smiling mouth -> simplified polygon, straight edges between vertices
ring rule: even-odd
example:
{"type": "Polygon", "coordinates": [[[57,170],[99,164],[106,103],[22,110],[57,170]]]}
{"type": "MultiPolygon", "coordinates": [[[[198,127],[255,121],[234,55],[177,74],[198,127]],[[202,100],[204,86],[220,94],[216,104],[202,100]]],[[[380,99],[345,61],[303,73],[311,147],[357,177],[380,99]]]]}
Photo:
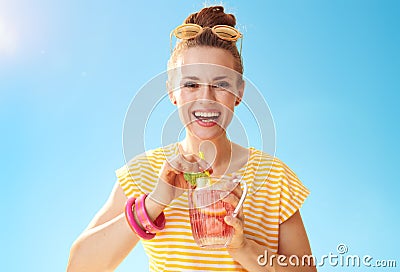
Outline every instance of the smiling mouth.
{"type": "Polygon", "coordinates": [[[204,123],[216,123],[221,114],[220,112],[210,112],[194,111],[193,114],[194,117],[198,120],[204,123]]]}

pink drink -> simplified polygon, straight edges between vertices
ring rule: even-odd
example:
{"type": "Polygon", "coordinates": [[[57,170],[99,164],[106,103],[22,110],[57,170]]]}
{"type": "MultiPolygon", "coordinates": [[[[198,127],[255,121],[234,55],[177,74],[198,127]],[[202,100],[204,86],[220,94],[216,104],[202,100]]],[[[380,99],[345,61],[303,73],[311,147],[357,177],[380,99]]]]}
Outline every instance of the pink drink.
{"type": "Polygon", "coordinates": [[[230,241],[234,232],[233,228],[225,223],[224,218],[227,215],[231,215],[235,208],[230,204],[222,201],[221,193],[226,195],[226,192],[219,190],[202,189],[200,190],[194,190],[189,193],[189,211],[193,236],[196,242],[200,247],[213,248],[218,248],[226,246],[230,241]]]}

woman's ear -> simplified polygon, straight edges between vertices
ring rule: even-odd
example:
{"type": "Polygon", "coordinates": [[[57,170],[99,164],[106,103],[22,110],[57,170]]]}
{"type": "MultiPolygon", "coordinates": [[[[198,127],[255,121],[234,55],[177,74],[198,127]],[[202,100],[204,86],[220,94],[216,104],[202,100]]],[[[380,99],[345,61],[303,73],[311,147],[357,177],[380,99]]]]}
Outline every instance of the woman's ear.
{"type": "Polygon", "coordinates": [[[243,97],[245,85],[245,81],[244,80],[240,80],[242,81],[238,84],[238,95],[236,97],[235,106],[238,106],[241,102],[243,97]]]}
{"type": "Polygon", "coordinates": [[[167,79],[166,83],[166,87],[169,97],[170,100],[172,104],[176,105],[177,104],[173,91],[173,89],[170,85],[169,81],[167,79]]]}

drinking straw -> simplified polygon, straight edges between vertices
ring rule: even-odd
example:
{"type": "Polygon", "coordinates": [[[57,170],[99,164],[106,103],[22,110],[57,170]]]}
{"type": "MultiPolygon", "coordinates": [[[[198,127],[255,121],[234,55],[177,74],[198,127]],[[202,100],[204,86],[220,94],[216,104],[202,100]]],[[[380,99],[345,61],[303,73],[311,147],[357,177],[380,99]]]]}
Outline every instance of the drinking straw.
{"type": "MultiPolygon", "coordinates": [[[[199,151],[199,157],[203,160],[205,160],[204,153],[201,151],[199,151]]],[[[209,178],[210,176],[210,174],[208,170],[205,170],[204,172],[209,178]]]]}

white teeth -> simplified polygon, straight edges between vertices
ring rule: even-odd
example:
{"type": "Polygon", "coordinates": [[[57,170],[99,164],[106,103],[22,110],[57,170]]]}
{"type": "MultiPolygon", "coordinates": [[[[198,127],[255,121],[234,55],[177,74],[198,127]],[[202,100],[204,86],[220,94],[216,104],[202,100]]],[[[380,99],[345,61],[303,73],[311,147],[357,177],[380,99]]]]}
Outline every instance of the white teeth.
{"type": "Polygon", "coordinates": [[[194,112],[194,115],[197,117],[217,117],[221,114],[217,112],[194,112]]]}

